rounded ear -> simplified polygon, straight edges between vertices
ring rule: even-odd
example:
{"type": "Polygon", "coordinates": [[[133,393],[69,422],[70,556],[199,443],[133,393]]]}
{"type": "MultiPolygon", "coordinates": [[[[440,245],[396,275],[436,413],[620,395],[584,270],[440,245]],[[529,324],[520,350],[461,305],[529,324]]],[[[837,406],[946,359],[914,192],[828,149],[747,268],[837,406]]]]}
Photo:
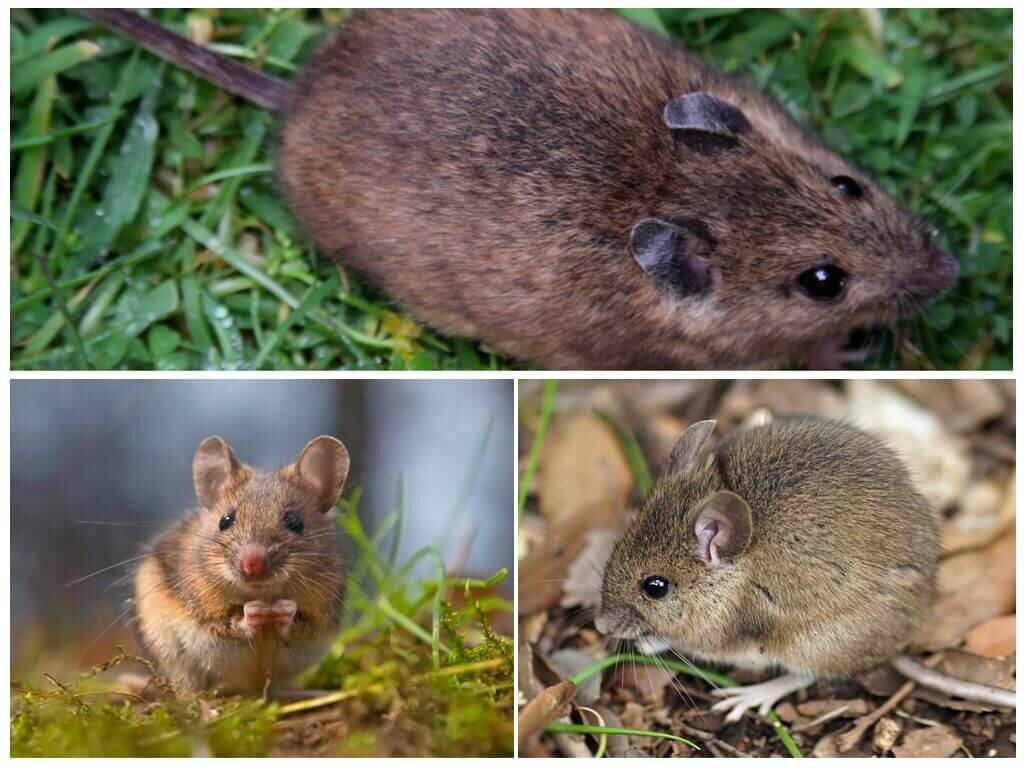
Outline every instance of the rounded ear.
{"type": "Polygon", "coordinates": [[[696,422],[688,427],[676,442],[670,455],[669,464],[669,474],[688,473],[700,467],[699,457],[706,442],[716,426],[716,420],[706,420],[704,421],[696,422]]]}
{"type": "Polygon", "coordinates": [[[228,443],[219,436],[211,436],[204,440],[195,451],[193,462],[193,477],[196,495],[201,506],[208,508],[215,508],[219,500],[236,482],[241,465],[228,443]]]}
{"type": "Polygon", "coordinates": [[[694,525],[694,533],[697,540],[697,557],[713,568],[731,563],[748,546],[752,532],[752,517],[748,504],[737,494],[727,491],[718,491],[702,504],[694,525]]]}
{"type": "Polygon", "coordinates": [[[630,235],[630,250],[638,264],[661,286],[681,296],[701,293],[712,284],[708,260],[709,245],[707,229],[698,222],[685,220],[667,221],[656,218],[647,218],[638,222],[632,227],[630,235]]]}
{"type": "Polygon", "coordinates": [[[317,504],[325,514],[334,507],[339,498],[349,471],[350,463],[348,451],[342,442],[330,436],[319,436],[310,441],[303,450],[295,466],[296,473],[315,495],[317,504]]]}
{"type": "Polygon", "coordinates": [[[731,138],[750,129],[750,124],[742,110],[734,104],[704,92],[698,92],[681,95],[671,100],[663,109],[663,120],[669,129],[696,131],[731,138]]]}

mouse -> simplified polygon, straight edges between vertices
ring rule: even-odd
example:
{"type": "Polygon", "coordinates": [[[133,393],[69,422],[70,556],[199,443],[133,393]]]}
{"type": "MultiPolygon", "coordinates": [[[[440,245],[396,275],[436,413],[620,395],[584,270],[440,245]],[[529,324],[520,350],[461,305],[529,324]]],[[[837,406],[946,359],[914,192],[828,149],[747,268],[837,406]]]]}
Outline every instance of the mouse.
{"type": "MultiPolygon", "coordinates": [[[[760,684],[715,690],[722,699],[712,707],[733,723],[752,707],[764,715],[777,701],[820,680],[844,679],[892,660],[898,671],[931,688],[938,674],[915,663],[903,653],[927,625],[935,592],[939,542],[938,519],[917,489],[900,457],[879,438],[851,424],[818,417],[786,417],[739,429],[712,450],[707,445],[716,421],[699,421],[686,429],[673,448],[665,475],[654,487],[613,548],[604,569],[596,628],[604,634],[677,651],[682,657],[754,671],[782,670],[780,675],[760,684]]],[[[944,677],[947,693],[1003,706],[1014,706],[1015,692],[944,677]]]]}
{"type": "Polygon", "coordinates": [[[363,276],[427,325],[448,334],[472,338],[516,361],[549,369],[738,369],[782,367],[798,359],[816,367],[841,367],[861,359],[842,344],[854,328],[906,318],[957,282],[959,262],[940,247],[938,233],[891,198],[875,181],[823,145],[776,101],[739,78],[721,73],[682,47],[613,13],[589,9],[392,9],[355,11],[323,40],[304,69],[285,83],[181,39],[137,13],[107,9],[86,11],[87,15],[228,90],[281,113],[275,164],[281,193],[313,245],[363,276]]]}
{"type": "Polygon", "coordinates": [[[277,470],[256,469],[240,461],[224,438],[212,435],[198,446],[192,462],[197,505],[147,545],[146,556],[132,578],[129,621],[144,654],[179,692],[213,691],[224,694],[263,694],[276,692],[296,674],[321,659],[339,627],[342,607],[343,569],[332,515],[349,470],[349,455],[343,443],[327,435],[310,440],[295,462],[277,470]]]}

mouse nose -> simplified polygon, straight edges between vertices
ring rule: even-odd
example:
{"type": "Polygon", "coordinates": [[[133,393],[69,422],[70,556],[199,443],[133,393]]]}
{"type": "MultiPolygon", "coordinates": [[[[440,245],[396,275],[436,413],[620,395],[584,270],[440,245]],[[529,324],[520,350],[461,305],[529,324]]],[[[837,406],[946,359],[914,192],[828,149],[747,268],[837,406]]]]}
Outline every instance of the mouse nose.
{"type": "Polygon", "coordinates": [[[241,555],[241,569],[246,578],[256,578],[264,575],[267,569],[267,564],[266,551],[263,547],[256,545],[249,545],[243,551],[241,555]]]}
{"type": "Polygon", "coordinates": [[[942,292],[953,288],[957,283],[959,272],[959,264],[957,260],[940,249],[935,248],[932,254],[929,269],[931,281],[935,288],[936,292],[942,292]]]}

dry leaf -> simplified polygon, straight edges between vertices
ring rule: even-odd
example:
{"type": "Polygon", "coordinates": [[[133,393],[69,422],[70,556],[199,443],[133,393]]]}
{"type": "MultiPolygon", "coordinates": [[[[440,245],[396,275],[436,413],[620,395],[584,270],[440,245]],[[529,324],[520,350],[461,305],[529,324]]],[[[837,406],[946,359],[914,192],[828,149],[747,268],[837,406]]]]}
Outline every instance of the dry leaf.
{"type": "Polygon", "coordinates": [[[634,480],[627,459],[616,437],[607,424],[591,412],[581,412],[556,418],[542,448],[538,469],[537,495],[541,514],[555,530],[567,530],[566,521],[588,520],[584,530],[595,524],[615,525],[626,508],[634,480]]]}
{"type": "Polygon", "coordinates": [[[1015,472],[1003,486],[991,478],[970,487],[961,499],[959,512],[943,526],[941,543],[944,552],[949,554],[986,545],[997,538],[1014,525],[1016,504],[1015,472]]]}
{"type": "Polygon", "coordinates": [[[963,552],[940,562],[938,585],[938,598],[932,610],[932,625],[925,636],[924,647],[931,650],[955,647],[959,644],[967,631],[986,620],[1015,611],[1015,547],[1014,532],[1010,531],[985,549],[963,552]]]}
{"type": "Polygon", "coordinates": [[[905,461],[919,489],[935,510],[945,509],[960,499],[970,475],[972,466],[964,439],[951,433],[934,413],[930,412],[884,383],[868,380],[851,380],[847,384],[848,399],[843,412],[839,414],[882,437],[905,461]]]}
{"type": "Polygon", "coordinates": [[[926,757],[943,758],[952,756],[962,745],[962,741],[959,735],[951,728],[945,725],[935,725],[908,733],[904,738],[901,745],[892,749],[893,754],[898,757],[926,757]]]}
{"type": "Polygon", "coordinates": [[[604,567],[620,534],[617,530],[602,528],[586,532],[584,546],[575,559],[568,567],[566,579],[563,584],[563,593],[560,603],[562,607],[580,606],[586,608],[597,608],[601,601],[601,589],[604,567]]]}
{"type": "MultiPolygon", "coordinates": [[[[546,657],[549,664],[563,679],[567,680],[594,663],[595,659],[586,653],[574,648],[564,648],[552,652],[546,657]]],[[[593,675],[581,683],[576,689],[574,698],[578,704],[589,706],[596,702],[600,694],[601,680],[601,675],[593,675]]]]}
{"type": "Polygon", "coordinates": [[[809,719],[814,719],[833,712],[843,706],[847,707],[843,716],[851,718],[865,715],[872,709],[864,699],[828,699],[803,702],[796,705],[797,711],[803,716],[809,719]]]}
{"type": "Polygon", "coordinates": [[[951,650],[944,653],[937,670],[951,677],[972,682],[1008,689],[1015,689],[1014,660],[1009,658],[991,658],[957,650],[951,650]]]}
{"type": "Polygon", "coordinates": [[[964,649],[972,653],[989,657],[1005,657],[1015,653],[1016,646],[1015,639],[1015,614],[999,617],[983,622],[967,633],[964,637],[964,649]]]}
{"type": "Polygon", "coordinates": [[[520,711],[518,721],[520,749],[532,737],[540,732],[548,724],[566,715],[574,694],[574,685],[569,681],[564,681],[543,690],[520,711]]]}

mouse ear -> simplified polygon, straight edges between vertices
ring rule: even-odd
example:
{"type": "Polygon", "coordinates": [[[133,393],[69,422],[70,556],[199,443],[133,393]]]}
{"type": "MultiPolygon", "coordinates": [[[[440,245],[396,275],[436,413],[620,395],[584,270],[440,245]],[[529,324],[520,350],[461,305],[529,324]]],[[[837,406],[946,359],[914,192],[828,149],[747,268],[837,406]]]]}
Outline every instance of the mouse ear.
{"type": "Polygon", "coordinates": [[[696,222],[672,222],[654,218],[646,218],[633,225],[630,235],[630,249],[638,264],[661,286],[667,288],[679,296],[686,296],[702,292],[711,285],[711,280],[707,255],[709,250],[707,230],[696,222]]]}
{"type": "Polygon", "coordinates": [[[742,110],[732,103],[703,92],[683,94],[671,100],[664,108],[663,117],[666,126],[674,130],[692,130],[727,137],[733,137],[750,129],[750,124],[742,110]]]}
{"type": "Polygon", "coordinates": [[[694,526],[694,532],[697,542],[696,556],[711,567],[718,567],[729,563],[745,549],[749,543],[752,531],[752,519],[749,505],[737,494],[727,491],[718,491],[702,504],[694,526]]]}
{"type": "Polygon", "coordinates": [[[706,420],[704,421],[696,422],[686,429],[675,444],[671,452],[669,462],[669,474],[688,473],[698,468],[700,464],[699,458],[706,442],[716,425],[716,420],[706,420]]]}
{"type": "Polygon", "coordinates": [[[233,486],[241,469],[241,465],[228,443],[219,436],[211,436],[204,440],[195,451],[193,462],[193,477],[196,495],[201,506],[208,508],[215,508],[219,499],[233,486]]]}
{"type": "Polygon", "coordinates": [[[350,463],[348,451],[342,442],[331,436],[319,436],[310,441],[303,450],[295,466],[296,473],[315,494],[317,504],[325,513],[331,510],[338,501],[349,471],[350,463]]]}

